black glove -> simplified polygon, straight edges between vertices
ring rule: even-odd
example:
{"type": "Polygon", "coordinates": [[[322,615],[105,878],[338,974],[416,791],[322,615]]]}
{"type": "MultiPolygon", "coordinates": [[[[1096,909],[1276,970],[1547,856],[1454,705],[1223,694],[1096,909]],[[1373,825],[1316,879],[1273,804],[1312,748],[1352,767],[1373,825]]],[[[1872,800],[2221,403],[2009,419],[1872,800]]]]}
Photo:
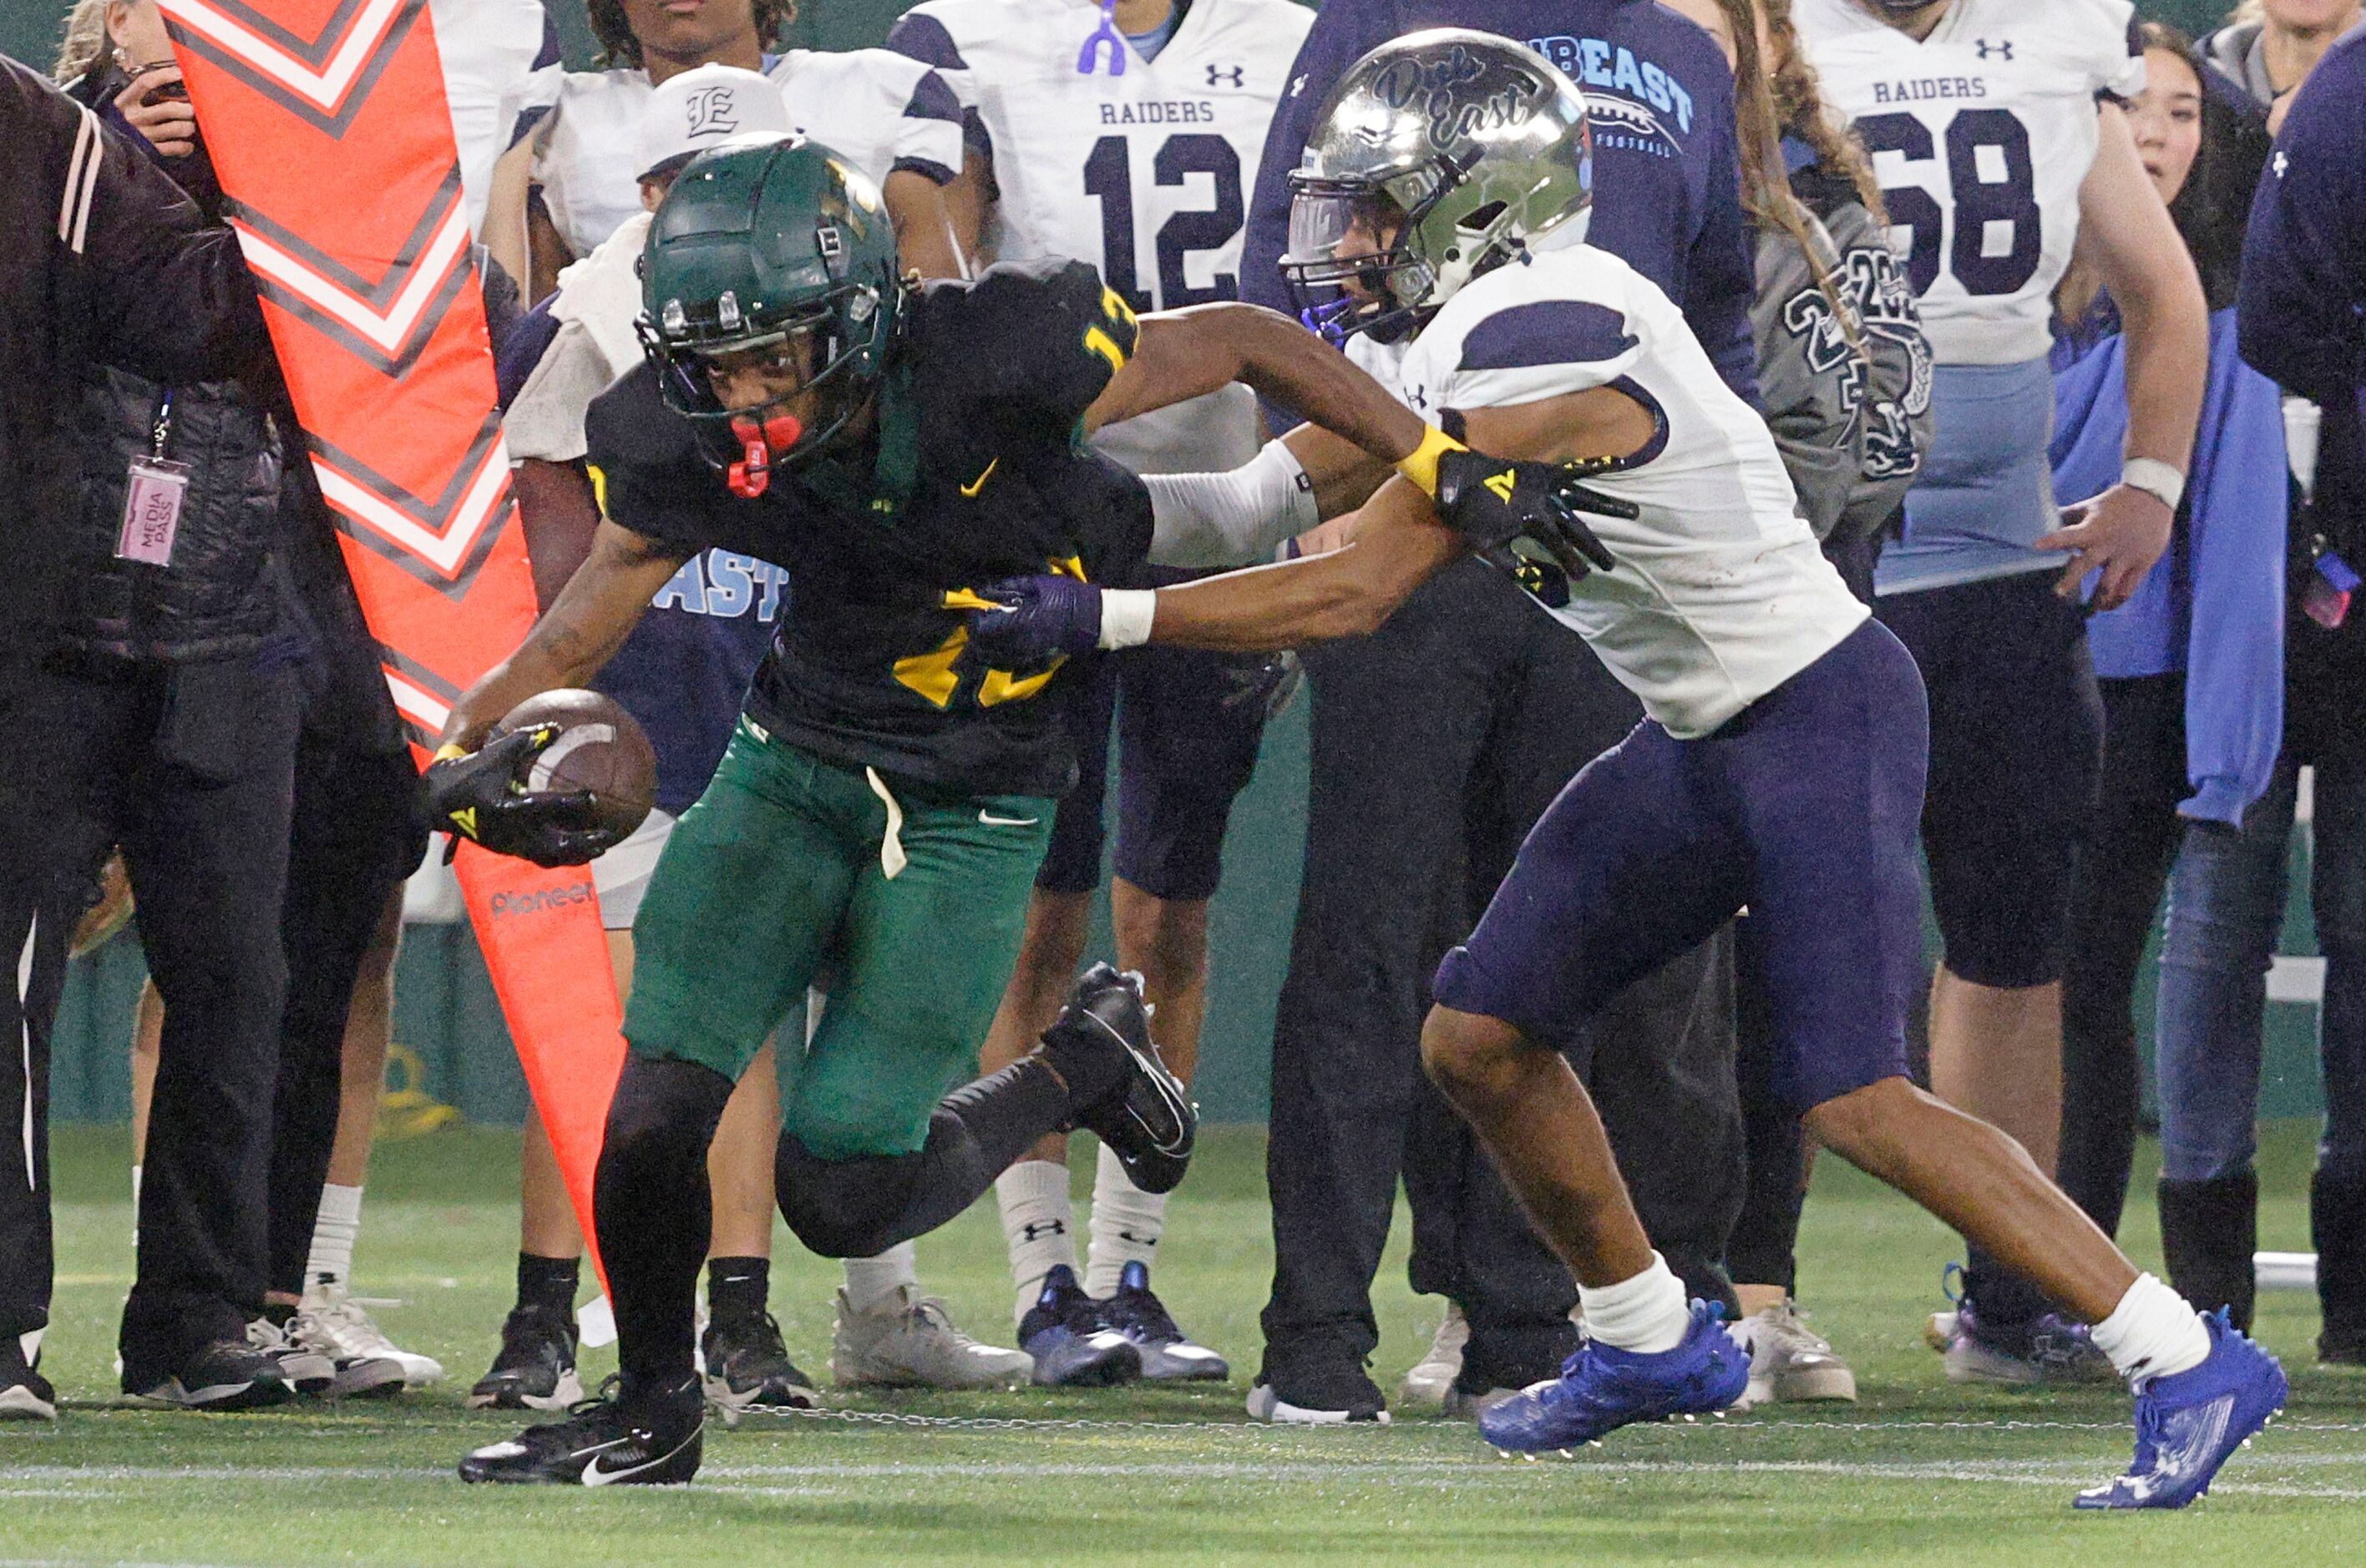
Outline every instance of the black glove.
{"type": "Polygon", "coordinates": [[[1218,700],[1221,707],[1230,711],[1256,708],[1262,722],[1269,722],[1287,711],[1304,683],[1303,666],[1295,652],[1286,650],[1273,653],[1236,655],[1225,658],[1222,666],[1222,690],[1218,700]]]}
{"type": "Polygon", "coordinates": [[[1628,521],[1639,517],[1639,507],[1583,485],[1583,478],[1606,471],[1607,464],[1559,464],[1493,458],[1467,449],[1446,453],[1438,461],[1436,503],[1440,519],[1482,553],[1500,550],[1522,537],[1542,545],[1572,582],[1594,569],[1613,570],[1615,559],[1583,520],[1582,512],[1628,521]]]}
{"type": "Polygon", "coordinates": [[[434,762],[424,775],[430,826],[453,834],[453,850],[462,835],[488,849],[550,868],[584,864],[621,841],[625,834],[599,822],[597,798],[589,790],[527,791],[523,781],[534,759],[559,735],[558,726],[546,724],[515,732],[492,741],[476,753],[434,762]]]}

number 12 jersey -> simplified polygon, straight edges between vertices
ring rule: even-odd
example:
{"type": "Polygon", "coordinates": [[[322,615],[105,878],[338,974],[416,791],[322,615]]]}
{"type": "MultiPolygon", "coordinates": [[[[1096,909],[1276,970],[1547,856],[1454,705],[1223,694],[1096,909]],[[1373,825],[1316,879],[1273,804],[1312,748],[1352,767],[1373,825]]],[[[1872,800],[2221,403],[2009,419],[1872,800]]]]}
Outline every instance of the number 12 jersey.
{"type": "Polygon", "coordinates": [[[2009,364],[2037,359],[2049,353],[2052,292],[2068,264],[2078,229],[2079,191],[2098,148],[2097,97],[2142,92],[2146,75],[2127,0],[1955,0],[1927,38],[1920,40],[1879,19],[1856,0],[1797,0],[1795,20],[1821,78],[1825,99],[1850,120],[1874,159],[1897,246],[1937,361],[1943,364],[2009,364]]]}

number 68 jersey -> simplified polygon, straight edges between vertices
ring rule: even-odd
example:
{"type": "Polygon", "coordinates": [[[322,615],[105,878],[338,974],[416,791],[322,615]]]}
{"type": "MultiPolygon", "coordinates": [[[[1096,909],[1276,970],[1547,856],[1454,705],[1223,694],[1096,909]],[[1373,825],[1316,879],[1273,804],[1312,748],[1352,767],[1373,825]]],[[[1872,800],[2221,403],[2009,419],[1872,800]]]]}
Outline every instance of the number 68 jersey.
{"type": "Polygon", "coordinates": [[[1920,40],[1876,17],[1857,0],[1797,0],[1794,21],[1820,75],[1825,99],[1847,118],[1873,157],[1891,226],[1935,359],[1942,364],[2016,364],[2048,353],[2051,294],[2068,263],[2078,230],[2079,190],[2098,148],[2097,96],[2142,92],[2146,73],[2127,0],[1955,0],[1928,37],[1920,40]]]}
{"type": "MultiPolygon", "coordinates": [[[[1313,15],[1290,0],[1192,0],[1156,58],[1146,62],[1114,34],[1096,45],[1087,72],[1079,59],[1103,21],[1098,0],[926,0],[899,19],[886,45],[934,67],[963,101],[969,150],[988,161],[998,192],[994,255],[1008,262],[1055,255],[1087,259],[1138,313],[1236,298],[1247,194],[1254,186],[1267,133],[1313,15]]],[[[1252,456],[1260,435],[1253,398],[1237,387],[1101,431],[1095,444],[1138,472],[1232,467],[1252,456]]]]}

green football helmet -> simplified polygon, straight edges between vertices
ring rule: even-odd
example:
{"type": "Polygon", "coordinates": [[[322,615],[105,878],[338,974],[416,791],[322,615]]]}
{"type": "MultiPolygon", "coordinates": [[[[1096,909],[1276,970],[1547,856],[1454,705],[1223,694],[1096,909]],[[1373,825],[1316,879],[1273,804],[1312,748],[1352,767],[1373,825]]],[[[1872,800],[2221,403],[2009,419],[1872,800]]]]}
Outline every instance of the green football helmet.
{"type": "Polygon", "coordinates": [[[683,167],[654,215],[640,262],[644,309],[637,328],[667,405],[693,422],[702,452],[744,497],[762,494],[772,468],[800,462],[824,450],[869,403],[880,383],[903,303],[895,235],[877,187],[840,155],[802,136],[747,138],[704,151],[683,167]],[[732,409],[717,398],[709,372],[713,366],[775,345],[796,369],[796,381],[763,404],[732,409]],[[821,395],[820,410],[808,421],[788,412],[787,404],[810,392],[821,395]]]}

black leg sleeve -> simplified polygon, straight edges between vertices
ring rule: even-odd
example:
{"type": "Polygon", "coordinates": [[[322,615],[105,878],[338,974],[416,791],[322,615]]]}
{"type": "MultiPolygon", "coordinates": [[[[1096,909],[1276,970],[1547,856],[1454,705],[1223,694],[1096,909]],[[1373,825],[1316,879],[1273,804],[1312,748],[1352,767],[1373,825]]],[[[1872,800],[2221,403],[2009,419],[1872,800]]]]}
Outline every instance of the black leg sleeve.
{"type": "Polygon", "coordinates": [[[711,1197],[706,1155],[733,1086],[730,1079],[700,1064],[628,1054],[607,1119],[594,1187],[595,1229],[618,1329],[619,1359],[625,1401],[676,1388],[694,1372],[693,1336],[696,1287],[711,1236],[711,1197]]]}
{"type": "Polygon", "coordinates": [[[1726,1248],[1726,1269],[1737,1285],[1779,1285],[1788,1295],[1797,1290],[1796,1244],[1806,1194],[1805,1137],[1800,1117],[1774,1091],[1774,1051],[1762,989],[1745,974],[1736,975],[1737,1078],[1746,1145],[1745,1181],[1741,1204],[1726,1248]]]}
{"type": "Polygon", "coordinates": [[[42,909],[26,879],[11,876],[0,887],[0,960],[8,964],[9,982],[0,986],[0,1115],[12,1135],[0,1144],[0,1335],[17,1337],[40,1331],[48,1323],[54,1262],[47,1134],[51,1039],[64,980],[67,946],[76,913],[60,902],[42,909]]]}
{"type": "Polygon", "coordinates": [[[1054,1074],[1039,1061],[1022,1060],[952,1092],[934,1111],[924,1147],[917,1153],[827,1160],[813,1154],[792,1134],[783,1131],[776,1152],[776,1192],[783,1217],[801,1242],[823,1257],[867,1258],[935,1228],[969,1208],[1032,1143],[1066,1123],[1070,1097],[1054,1074]]]}

